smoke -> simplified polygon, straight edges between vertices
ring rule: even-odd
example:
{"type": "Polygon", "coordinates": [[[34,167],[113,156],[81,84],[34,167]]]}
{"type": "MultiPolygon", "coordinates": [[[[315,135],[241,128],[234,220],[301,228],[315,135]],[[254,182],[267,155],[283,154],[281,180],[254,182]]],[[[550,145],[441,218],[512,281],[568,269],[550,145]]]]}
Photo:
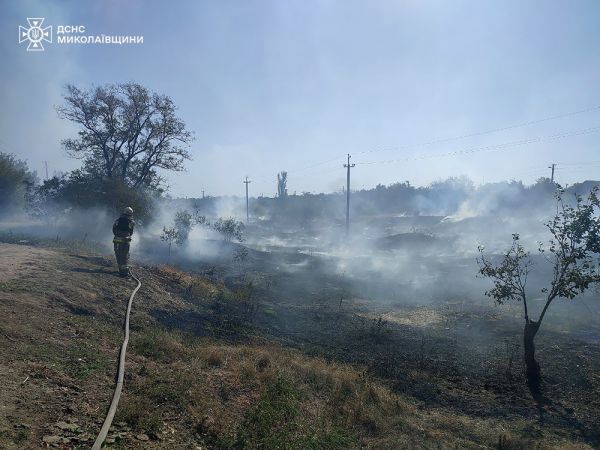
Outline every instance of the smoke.
{"type": "Polygon", "coordinates": [[[0,232],[21,236],[25,239],[29,237],[39,239],[53,239],[57,241],[84,242],[94,242],[109,251],[112,244],[112,224],[114,219],[106,209],[97,207],[79,209],[68,207],[66,208],[52,208],[51,213],[41,218],[34,219],[24,212],[8,216],[0,217],[0,232]]]}
{"type": "MultiPolygon", "coordinates": [[[[512,233],[519,233],[524,246],[535,254],[540,241],[547,241],[549,235],[544,225],[555,213],[554,191],[545,184],[526,186],[518,182],[496,183],[475,187],[465,179],[453,179],[428,188],[391,187],[353,193],[350,229],[347,235],[345,224],[345,197],[339,194],[290,196],[285,200],[266,198],[250,199],[251,223],[244,228],[244,242],[226,242],[221,234],[205,224],[194,224],[186,241],[171,247],[160,238],[164,227],[173,227],[176,211],[188,210],[194,217],[205,216],[208,222],[231,217],[245,222],[245,199],[234,197],[157,200],[153,210],[153,220],[137,226],[132,244],[133,261],[155,264],[174,264],[192,272],[218,266],[226,277],[253,277],[262,272],[281,279],[279,295],[292,297],[312,295],[325,289],[341,289],[385,307],[397,305],[434,305],[451,299],[486,304],[491,302],[483,294],[489,287],[489,281],[477,278],[478,245],[483,245],[487,254],[492,257],[506,250],[511,243],[512,233]]],[[[33,221],[25,215],[2,219],[1,228],[39,236],[99,241],[110,251],[112,214],[101,208],[78,209],[69,208],[57,211],[46,221],[33,221]]],[[[534,257],[535,269],[528,282],[534,304],[542,287],[547,285],[551,268],[543,258],[534,257]]],[[[592,183],[573,187],[569,194],[588,190],[592,183]]]]}

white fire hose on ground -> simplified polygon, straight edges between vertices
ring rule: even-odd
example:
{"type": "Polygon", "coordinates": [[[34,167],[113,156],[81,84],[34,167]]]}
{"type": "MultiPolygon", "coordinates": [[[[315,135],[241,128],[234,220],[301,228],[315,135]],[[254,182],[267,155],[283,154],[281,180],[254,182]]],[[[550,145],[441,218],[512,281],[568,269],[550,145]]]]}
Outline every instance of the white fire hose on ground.
{"type": "Polygon", "coordinates": [[[112,423],[120,398],[123,386],[125,366],[125,359],[129,336],[129,327],[130,315],[133,299],[137,292],[141,286],[141,282],[135,275],[131,273],[132,278],[137,282],[137,286],[133,291],[128,302],[124,327],[124,339],[121,347],[117,375],[117,381],[110,406],[101,429],[93,445],[92,450],[100,450],[104,441],[106,438],[112,423]]]}

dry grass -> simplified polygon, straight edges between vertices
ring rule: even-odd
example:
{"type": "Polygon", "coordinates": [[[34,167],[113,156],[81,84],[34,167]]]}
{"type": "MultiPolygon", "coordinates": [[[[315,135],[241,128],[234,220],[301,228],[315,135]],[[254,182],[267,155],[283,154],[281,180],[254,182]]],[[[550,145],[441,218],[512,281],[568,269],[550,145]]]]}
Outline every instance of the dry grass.
{"type": "Polygon", "coordinates": [[[189,296],[192,296],[196,298],[213,298],[226,288],[223,286],[218,286],[203,278],[194,276],[168,265],[164,265],[157,269],[158,273],[172,282],[178,284],[181,289],[189,296]]]}
{"type": "Polygon", "coordinates": [[[124,406],[119,414],[135,428],[158,438],[163,427],[158,425],[176,416],[178,420],[169,422],[172,427],[186,429],[197,440],[211,447],[224,448],[497,448],[505,449],[546,448],[578,449],[587,447],[561,441],[555,436],[538,432],[535,439],[522,439],[532,427],[532,422],[473,418],[443,409],[425,409],[411,399],[397,394],[359,368],[308,357],[274,345],[226,345],[206,339],[193,339],[174,333],[147,330],[138,338],[140,342],[152,341],[157,349],[173,349],[172,357],[166,359],[162,350],[151,353],[138,353],[139,347],[134,346],[136,366],[145,368],[136,378],[124,406]],[[160,408],[150,407],[149,396],[155,402],[161,398],[160,408]],[[130,412],[136,407],[144,412],[140,418],[130,412]],[[171,380],[174,385],[169,387],[159,380],[171,380]]]}
{"type": "MultiPolygon", "coordinates": [[[[134,304],[131,339],[123,397],[114,424],[126,423],[120,427],[116,448],[312,448],[495,448],[506,449],[553,448],[576,449],[589,447],[562,440],[558,431],[540,427],[534,419],[489,419],[459,415],[456,411],[422,406],[409,397],[396,394],[361,367],[334,363],[267,343],[233,344],[160,328],[151,313],[157,310],[180,313],[188,311],[189,302],[210,302],[237,300],[224,287],[170,268],[151,269],[139,267],[145,283],[134,304]],[[142,442],[134,437],[144,432],[152,439],[142,442]]],[[[40,448],[43,435],[56,432],[52,427],[57,419],[77,418],[85,432],[93,437],[105,407],[110,401],[114,380],[114,362],[118,354],[124,305],[131,285],[106,271],[93,257],[74,257],[51,251],[52,259],[39,257],[28,262],[30,248],[24,247],[21,278],[8,278],[0,288],[0,311],[11,320],[2,321],[0,354],[9,364],[0,364],[0,373],[6,381],[0,396],[10,414],[0,418],[0,447],[40,448]],[[22,422],[29,424],[30,428],[16,427],[22,422]]]]}

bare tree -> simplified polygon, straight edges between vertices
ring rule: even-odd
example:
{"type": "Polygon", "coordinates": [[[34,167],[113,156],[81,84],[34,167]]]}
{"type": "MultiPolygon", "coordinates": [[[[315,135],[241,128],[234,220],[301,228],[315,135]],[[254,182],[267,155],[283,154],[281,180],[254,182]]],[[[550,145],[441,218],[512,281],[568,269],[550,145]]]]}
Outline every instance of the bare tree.
{"type": "Polygon", "coordinates": [[[287,197],[287,175],[288,175],[286,171],[283,171],[277,174],[277,182],[278,180],[277,187],[278,197],[282,199],[286,197],[287,197]]]}
{"type": "Polygon", "coordinates": [[[79,126],[78,138],[64,140],[62,144],[70,156],[84,160],[86,170],[104,178],[119,179],[129,186],[136,188],[145,186],[156,188],[165,180],[158,174],[157,169],[181,171],[185,160],[192,159],[187,148],[193,140],[193,134],[186,129],[185,123],[176,116],[176,107],[169,96],[152,93],[138,83],[129,83],[102,86],[88,90],[82,90],[72,85],[66,85],[65,104],[56,108],[60,118],[70,120],[79,126]]]}
{"type": "Polygon", "coordinates": [[[551,235],[546,246],[540,242],[539,253],[552,265],[552,277],[548,287],[541,289],[546,301],[537,321],[531,318],[526,287],[528,275],[534,266],[529,253],[519,242],[519,235],[514,233],[511,247],[503,256],[499,264],[494,264],[484,255],[482,246],[479,247],[480,255],[478,261],[480,269],[478,273],[493,280],[493,288],[485,293],[499,304],[513,300],[523,302],[525,324],[524,333],[524,354],[528,381],[535,390],[539,389],[540,368],[535,358],[535,347],[534,340],[549,307],[555,298],[572,299],[586,291],[592,283],[600,282],[598,262],[593,260],[600,252],[600,218],[597,212],[600,208],[600,202],[598,198],[598,187],[595,186],[585,201],[580,195],[576,195],[573,205],[564,202],[562,190],[557,191],[557,208],[555,217],[545,224],[551,235]]]}

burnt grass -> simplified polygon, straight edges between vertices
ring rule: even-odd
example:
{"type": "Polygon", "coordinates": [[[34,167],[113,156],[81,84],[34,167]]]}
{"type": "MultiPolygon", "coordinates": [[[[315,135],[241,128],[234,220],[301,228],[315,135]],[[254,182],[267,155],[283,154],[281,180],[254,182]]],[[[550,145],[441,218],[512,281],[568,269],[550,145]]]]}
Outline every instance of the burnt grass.
{"type": "MultiPolygon", "coordinates": [[[[185,312],[153,311],[151,315],[168,328],[186,330],[200,336],[215,336],[232,342],[263,339],[299,350],[307,355],[357,365],[398,392],[415,397],[423,407],[439,406],[475,417],[534,419],[540,428],[531,429],[530,438],[547,426],[560,436],[582,440],[594,446],[600,446],[600,350],[597,344],[576,338],[576,334],[558,330],[549,323],[544,323],[536,340],[537,357],[542,369],[542,400],[535,401],[527,388],[522,363],[522,320],[501,308],[493,308],[489,302],[455,298],[439,299],[426,305],[391,303],[385,305],[371,298],[358,297],[355,284],[340,276],[333,276],[320,266],[327,263],[321,258],[310,258],[302,276],[279,269],[286,261],[251,261],[240,267],[187,262],[179,264],[180,269],[222,285],[228,293],[214,296],[208,301],[174,280],[164,280],[188,301],[191,309],[185,312]],[[438,320],[429,324],[396,322],[386,315],[390,310],[407,315],[422,311],[434,311],[438,320]]],[[[286,262],[307,259],[289,254],[286,262]]]]}
{"type": "MultiPolygon", "coordinates": [[[[216,448],[235,448],[236,436],[248,443],[271,440],[273,427],[261,419],[276,415],[276,422],[287,426],[291,420],[283,413],[296,411],[296,429],[282,428],[278,446],[315,431],[325,439],[336,438],[340,449],[350,446],[372,448],[578,448],[581,441],[598,448],[599,375],[598,328],[575,314],[561,316],[558,308],[552,312],[537,338],[538,359],[542,366],[544,399],[540,405],[531,397],[523,377],[521,340],[522,324],[518,309],[491,306],[487,300],[461,296],[442,283],[428,301],[410,302],[415,291],[396,282],[392,292],[374,276],[366,289],[364,281],[328,271],[331,261],[290,252],[272,258],[251,251],[244,264],[177,262],[177,267],[137,265],[133,268],[145,283],[136,298],[131,326],[132,338],[128,362],[127,388],[116,423],[125,422],[131,430],[120,430],[127,448],[190,448],[191,441],[216,448]],[[329,413],[311,418],[308,429],[302,421],[306,412],[314,411],[315,400],[329,413]],[[339,436],[322,428],[323,416],[346,433],[339,436]],[[152,437],[150,442],[137,441],[135,435],[142,432],[152,437]],[[277,374],[288,376],[279,385],[277,374]],[[373,398],[369,386],[381,393],[373,398]],[[341,404],[331,394],[345,398],[341,404]],[[180,432],[171,435],[168,426],[180,432]]],[[[77,418],[89,441],[98,427],[99,409],[110,401],[124,305],[133,282],[116,278],[112,258],[82,253],[68,247],[56,252],[26,246],[4,246],[6,253],[19,263],[19,273],[0,282],[4,320],[0,333],[2,357],[15,374],[1,394],[11,414],[0,422],[0,442],[22,442],[22,448],[39,448],[44,435],[57,433],[55,422],[77,418]],[[52,388],[61,395],[46,395],[52,388]]],[[[330,441],[309,448],[333,448],[330,441]]]]}

